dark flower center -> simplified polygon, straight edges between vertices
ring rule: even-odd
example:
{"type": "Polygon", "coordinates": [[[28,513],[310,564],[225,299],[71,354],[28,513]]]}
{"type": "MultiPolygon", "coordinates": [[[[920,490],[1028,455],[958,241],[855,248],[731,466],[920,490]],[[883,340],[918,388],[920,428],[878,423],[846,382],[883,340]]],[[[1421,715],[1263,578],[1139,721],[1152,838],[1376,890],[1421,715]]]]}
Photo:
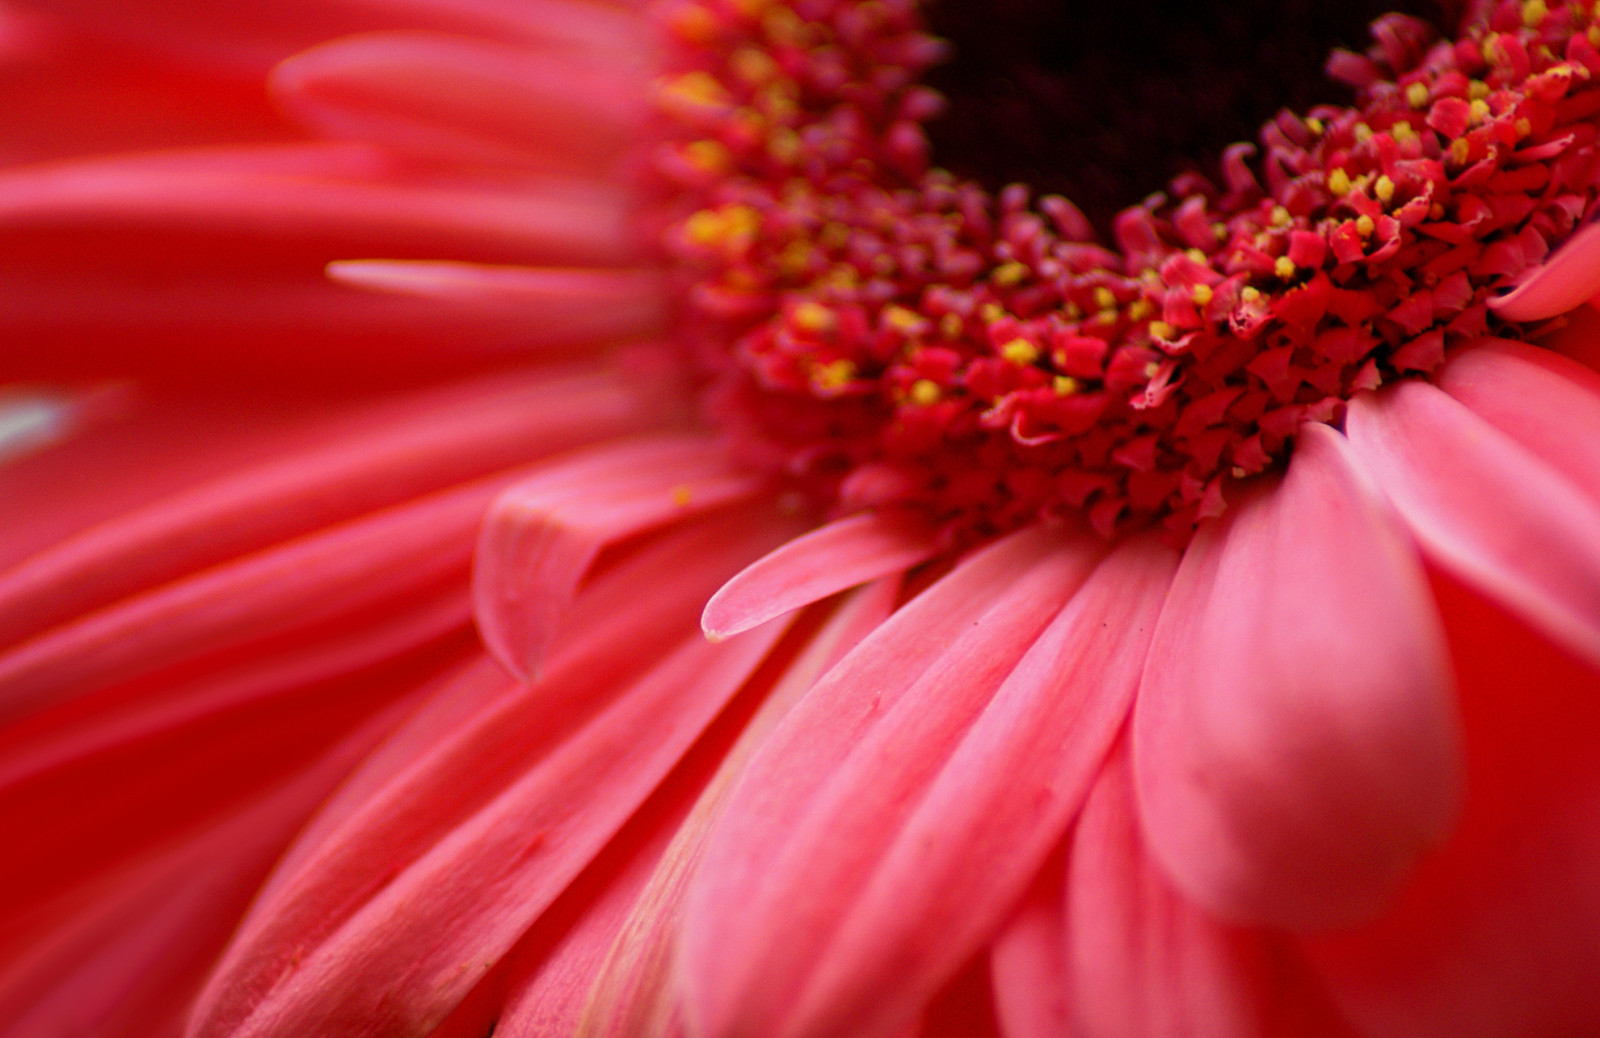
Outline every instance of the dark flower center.
{"type": "Polygon", "coordinates": [[[927,124],[935,159],[941,165],[994,191],[1012,182],[1025,182],[1041,193],[1059,193],[1073,200],[1103,230],[1112,215],[1184,171],[1212,169],[1224,146],[1255,137],[1259,127],[1281,109],[1306,111],[1316,104],[1351,104],[1354,92],[1326,75],[1322,66],[1335,46],[1360,50],[1368,43],[1368,24],[1390,10],[1410,14],[1449,32],[1459,23],[1465,0],[1208,0],[1179,5],[1167,0],[1120,0],[1114,3],[1071,3],[1060,0],[937,0],[925,8],[931,32],[955,44],[953,59],[931,69],[925,80],[948,99],[948,112],[927,124]]]}

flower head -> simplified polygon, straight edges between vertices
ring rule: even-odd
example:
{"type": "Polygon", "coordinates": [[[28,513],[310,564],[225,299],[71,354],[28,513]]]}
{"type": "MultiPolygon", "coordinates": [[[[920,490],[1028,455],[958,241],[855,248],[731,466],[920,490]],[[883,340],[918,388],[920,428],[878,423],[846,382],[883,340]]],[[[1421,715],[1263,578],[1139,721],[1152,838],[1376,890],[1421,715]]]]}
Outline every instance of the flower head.
{"type": "Polygon", "coordinates": [[[27,836],[0,883],[0,1020],[13,1034],[284,1035],[1552,1034],[1593,1028],[1600,710],[1600,380],[1593,365],[1600,32],[1589,4],[1508,0],[1440,18],[1380,17],[1367,54],[1337,51],[1328,66],[1353,96],[1273,118],[1257,137],[1120,212],[1048,192],[1074,176],[999,189],[941,169],[940,96],[929,71],[978,39],[938,39],[913,0],[664,0],[645,9],[578,0],[333,0],[291,8],[165,5],[136,19],[65,2],[6,11],[0,49],[41,84],[93,65],[123,109],[34,126],[0,180],[1,279],[18,356],[0,412],[0,487],[11,495],[0,594],[0,825],[27,836]],[[103,156],[82,143],[92,120],[135,154],[103,156]]]}

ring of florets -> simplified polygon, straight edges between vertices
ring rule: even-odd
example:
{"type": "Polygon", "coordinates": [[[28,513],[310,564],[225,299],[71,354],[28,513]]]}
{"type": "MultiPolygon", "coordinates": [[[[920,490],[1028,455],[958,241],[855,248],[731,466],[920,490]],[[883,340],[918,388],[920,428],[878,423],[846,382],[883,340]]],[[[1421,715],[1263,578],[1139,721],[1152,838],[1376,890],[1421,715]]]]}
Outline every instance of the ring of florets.
{"type": "Polygon", "coordinates": [[[1563,240],[1592,212],[1600,185],[1595,146],[1600,99],[1600,5],[1507,0],[1448,40],[1405,15],[1378,19],[1368,53],[1335,52],[1328,71],[1357,90],[1355,105],[1279,114],[1258,137],[1222,153],[1219,184],[1189,173],[1115,218],[1107,246],[1070,201],[1014,186],[994,194],[933,167],[922,126],[942,105],[921,77],[948,49],[925,31],[915,0],[669,0],[657,9],[673,58],[656,96],[669,130],[652,163],[663,191],[664,241],[683,283],[682,338],[705,382],[705,410],[741,460],[776,473],[836,513],[875,507],[915,509],[957,540],[999,532],[1044,517],[1079,514],[1106,536],[1160,522],[1177,538],[1225,508],[1227,486],[1283,464],[1302,421],[1338,422],[1351,394],[1438,370],[1450,350],[1496,326],[1486,300],[1563,240]]]}

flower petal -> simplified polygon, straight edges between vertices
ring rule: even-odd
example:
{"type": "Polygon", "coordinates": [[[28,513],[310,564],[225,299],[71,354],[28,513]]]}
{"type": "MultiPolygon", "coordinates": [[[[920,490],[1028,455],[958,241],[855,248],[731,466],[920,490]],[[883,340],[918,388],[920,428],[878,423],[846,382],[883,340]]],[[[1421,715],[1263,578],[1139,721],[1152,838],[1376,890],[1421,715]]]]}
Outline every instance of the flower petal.
{"type": "MultiPolygon", "coordinates": [[[[962,801],[961,779],[978,777],[960,761],[984,754],[961,743],[1004,679],[1095,562],[1100,547],[1089,538],[1062,543],[1051,533],[1035,529],[1012,537],[981,553],[916,599],[843,660],[790,712],[740,780],[692,887],[684,949],[691,1019],[705,1034],[838,1034],[872,1021],[872,1032],[904,1025],[976,947],[970,936],[947,945],[955,961],[919,961],[906,948],[939,946],[920,925],[920,909],[938,905],[959,920],[960,910],[946,899],[975,895],[969,876],[958,880],[963,860],[993,866],[992,854],[963,858],[960,833],[939,833],[939,807],[917,808],[930,791],[969,818],[982,808],[962,801]],[[923,847],[948,866],[910,911],[889,892],[923,847]],[[997,582],[976,602],[967,589],[978,572],[997,582]],[[900,966],[914,970],[916,977],[894,976],[896,998],[881,983],[900,966]],[[888,921],[887,948],[875,947],[871,929],[888,921]],[[888,871],[879,886],[873,871],[884,862],[888,871]],[[857,909],[871,918],[857,929],[857,909]],[[958,762],[941,775],[952,754],[958,762]]],[[[1101,661],[1076,638],[1056,630],[1007,698],[1025,715],[1048,664],[1083,654],[1091,666],[1101,661]]],[[[1023,801],[1026,815],[1058,798],[1070,810],[1070,778],[1059,792],[1043,774],[1023,801]]],[[[1025,723],[1004,708],[975,738],[1005,744],[1008,731],[1026,746],[1029,737],[1010,728],[1025,723]]],[[[992,928],[1032,874],[1027,863],[1005,902],[993,909],[992,928]]],[[[926,922],[936,930],[949,919],[926,922]]]]}
{"type": "Polygon", "coordinates": [[[1540,266],[1534,270],[1512,291],[1489,302],[1489,306],[1506,320],[1526,322],[1545,320],[1574,309],[1600,294],[1600,225],[1591,224],[1577,232],[1540,266]]]}
{"type": "Polygon", "coordinates": [[[1507,605],[1576,652],[1600,662],[1600,503],[1516,440],[1433,386],[1411,380],[1374,395],[1360,395],[1350,403],[1347,425],[1351,443],[1364,466],[1392,500],[1429,557],[1507,605]]]}
{"type": "Polygon", "coordinates": [[[905,570],[927,560],[937,547],[930,533],[906,518],[875,513],[864,513],[831,523],[789,542],[736,575],[710,599],[702,616],[702,630],[713,639],[731,636],[850,587],[905,570]]]}
{"type": "Polygon", "coordinates": [[[734,472],[709,440],[690,437],[661,437],[600,447],[548,468],[503,493],[483,522],[474,566],[473,593],[478,624],[487,648],[510,672],[526,678],[535,675],[553,636],[582,579],[605,546],[650,529],[749,496],[760,486],[758,479],[734,472]]]}
{"type": "Polygon", "coordinates": [[[1290,470],[1280,485],[1255,495],[1212,526],[1202,528],[1189,547],[1157,631],[1135,711],[1134,757],[1145,835],[1154,856],[1187,896],[1230,919],[1296,928],[1344,924],[1377,912],[1422,849],[1443,837],[1455,811],[1459,779],[1450,674],[1439,624],[1415,551],[1352,462],[1342,437],[1322,425],[1304,425],[1290,470]]]}

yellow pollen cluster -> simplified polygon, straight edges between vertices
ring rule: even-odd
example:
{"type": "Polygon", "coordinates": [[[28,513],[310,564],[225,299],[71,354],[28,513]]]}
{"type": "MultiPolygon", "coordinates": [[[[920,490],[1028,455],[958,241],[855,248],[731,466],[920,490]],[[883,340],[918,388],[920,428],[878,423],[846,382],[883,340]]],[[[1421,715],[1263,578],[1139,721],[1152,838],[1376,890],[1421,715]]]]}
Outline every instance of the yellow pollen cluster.
{"type": "Polygon", "coordinates": [[[1031,365],[1038,359],[1039,351],[1035,345],[1025,339],[1017,338],[1006,343],[1001,349],[1001,354],[1006,360],[1019,365],[1031,365]]]}

